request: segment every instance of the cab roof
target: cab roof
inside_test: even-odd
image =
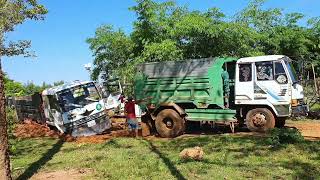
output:
[[[94,82],[92,81],[74,81],[72,82],[68,82],[61,85],[46,89],[42,92],[42,95],[53,95],[65,89],[67,89],[77,86],[86,84]]]
[[[250,63],[254,62],[269,61],[277,60],[283,58],[287,58],[287,56],[281,55],[268,55],[264,56],[260,56],[250,57],[241,58],[236,62],[239,63]]]

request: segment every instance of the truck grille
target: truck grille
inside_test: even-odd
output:
[[[69,125],[69,128],[70,126],[75,127],[80,126],[90,121],[95,120],[95,121],[104,119],[107,117],[105,116],[107,115],[98,113],[87,117],[85,117],[79,120],[72,123],[67,124]],[[101,116],[99,116],[100,114]]]

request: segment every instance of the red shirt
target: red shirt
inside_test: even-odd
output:
[[[132,119],[136,118],[135,109],[135,103],[134,101],[130,101],[126,103],[125,106],[125,110],[127,114],[127,118],[129,119],[133,118]]]

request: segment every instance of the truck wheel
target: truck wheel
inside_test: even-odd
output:
[[[271,111],[265,108],[257,108],[249,111],[246,116],[246,123],[249,130],[255,132],[266,132],[267,130],[275,127],[275,119]]]
[[[185,125],[184,121],[177,112],[171,109],[164,109],[157,115],[155,123],[156,129],[158,133],[159,133],[161,137],[170,138],[172,138],[180,135],[184,132],[185,128]]]

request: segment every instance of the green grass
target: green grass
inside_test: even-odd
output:
[[[239,137],[224,135],[213,135],[188,138],[177,138],[173,140],[150,140],[127,138],[117,138],[103,144],[84,144],[80,145],[75,143],[62,142],[56,139],[45,138],[25,139],[21,140],[17,139],[12,141],[16,149],[11,158],[13,166],[13,174],[15,178],[25,179],[31,176],[37,171],[68,169],[79,168],[92,168],[95,172],[87,179],[221,179],[225,178],[230,179],[246,179],[250,178],[259,179],[269,179],[273,178],[280,179],[314,179],[320,177],[320,142],[312,142],[308,141],[298,144],[292,144],[276,148],[265,143],[265,139],[261,137]],[[184,161],[179,159],[179,152],[185,148],[199,146],[204,148],[205,155],[203,161]]]
[[[320,111],[320,103],[318,103],[314,104],[311,108],[311,110],[316,111]]]

